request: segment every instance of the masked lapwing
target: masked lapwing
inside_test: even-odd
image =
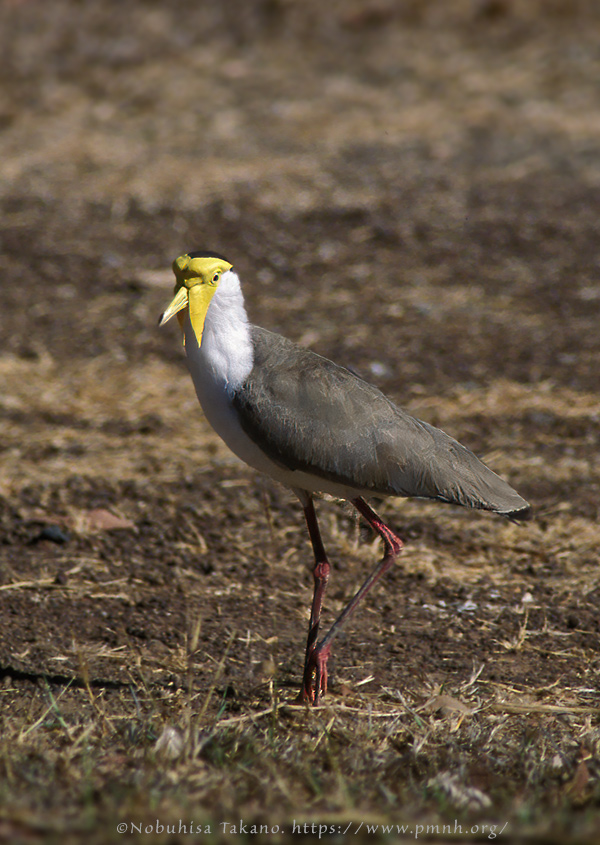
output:
[[[347,369],[248,321],[239,279],[230,262],[215,252],[199,251],[181,255],[173,264],[176,280],[173,300],[159,319],[162,326],[176,313],[182,329],[188,364],[199,402],[209,423],[239,458],[290,488],[301,501],[314,553],[314,590],[307,641],[301,697],[316,704],[327,689],[327,664],[333,641],[361,600],[392,566],[404,544],[364,500],[368,496],[420,497],[491,511],[517,521],[529,517],[529,503],[466,448],[444,432],[407,414],[377,389]],[[384,541],[383,558],[322,639],[318,639],[321,610],[330,570],[313,503],[314,493],[324,493],[350,502]]]

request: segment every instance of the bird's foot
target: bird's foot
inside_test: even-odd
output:
[[[328,677],[327,665],[332,645],[328,643],[322,646],[318,645],[311,650],[306,660],[302,687],[299,696],[299,701],[304,702],[309,702],[315,706],[318,705],[320,696],[326,694]]]

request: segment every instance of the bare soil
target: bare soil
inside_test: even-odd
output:
[[[212,828],[212,841],[233,841],[221,823],[241,817],[291,831],[293,820],[348,825],[395,823],[439,825],[461,823],[468,842],[475,824],[507,824],[504,839],[594,843],[600,827],[600,575],[598,566],[600,491],[600,257],[600,17],[593,2],[486,0],[482,2],[338,2],[172,3],[5,0],[0,5],[1,88],[0,423],[0,841],[117,841],[117,822],[193,819]],[[230,256],[242,278],[250,317],[367,376],[410,412],[449,431],[505,476],[534,506],[534,520],[524,528],[487,515],[418,501],[374,502],[407,543],[403,558],[335,645],[329,695],[317,711],[295,705],[312,587],[311,553],[300,509],[291,494],[238,462],[206,424],[196,403],[175,325],[158,330],[156,320],[171,293],[170,263],[181,252],[208,247]],[[382,553],[378,543],[343,505],[325,500],[317,505],[333,568],[325,613],[331,622]],[[190,837],[155,833],[152,841],[190,841]]]

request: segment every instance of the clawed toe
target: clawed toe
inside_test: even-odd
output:
[[[314,705],[318,705],[320,696],[325,695],[327,691],[328,675],[327,665],[331,649],[330,643],[323,646],[318,646],[313,649],[308,656],[306,662],[300,700],[307,701]]]

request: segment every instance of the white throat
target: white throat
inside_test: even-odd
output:
[[[200,404],[209,423],[235,454],[248,464],[266,472],[271,472],[271,463],[242,429],[238,414],[233,405],[233,394],[241,386],[253,368],[253,350],[249,324],[237,275],[231,270],[223,274],[207,312],[200,347],[187,314],[184,324],[185,344],[188,365]]]
[[[355,489],[332,483],[300,471],[291,471],[272,461],[243,430],[238,412],[233,405],[233,395],[250,373],[254,364],[251,332],[237,275],[231,270],[222,275],[219,285],[208,308],[200,348],[188,314],[184,321],[185,344],[188,365],[200,404],[209,423],[234,453],[246,463],[267,474],[296,491],[302,502],[306,503],[306,495],[300,491],[323,491],[342,498],[351,498],[357,494]]]
[[[226,389],[230,394],[240,386],[251,371],[253,364],[253,352],[248,319],[238,276],[234,271],[230,270],[223,274],[207,311],[200,348],[188,316],[185,321],[184,327],[186,351],[192,374],[201,402],[198,380],[209,380]]]

